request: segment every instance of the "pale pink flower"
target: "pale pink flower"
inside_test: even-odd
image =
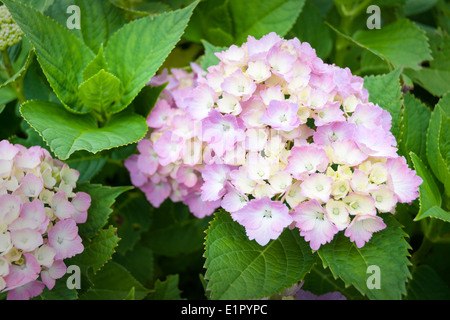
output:
[[[77,224],[86,222],[88,214],[88,209],[90,208],[91,204],[91,197],[89,194],[82,192],[78,192],[73,198],[71,202],[74,208],[74,212],[71,217]]]
[[[388,180],[388,184],[398,198],[399,202],[406,203],[410,203],[419,196],[418,190],[423,180],[418,176],[414,170],[409,169],[405,157],[398,157],[396,158],[387,160],[386,165],[389,173]]]
[[[272,239],[277,239],[284,229],[292,223],[292,218],[289,214],[289,210],[286,205],[279,201],[273,201],[268,197],[262,197],[264,198],[250,200],[243,208],[231,214],[232,218],[245,227],[247,235],[250,240],[254,240],[263,247]]]
[[[383,221],[379,216],[375,216],[368,214],[364,214],[355,216],[350,224],[345,231],[345,236],[349,237],[352,242],[355,242],[357,247],[359,248],[363,247],[365,243],[369,241],[372,236],[372,234],[386,228],[386,226]]]
[[[41,272],[41,277],[42,281],[49,290],[52,290],[55,285],[56,280],[61,278],[65,275],[67,270],[66,266],[62,260],[58,260],[53,263],[54,264],[47,269],[46,269]]]
[[[204,201],[213,201],[218,200],[226,193],[225,184],[227,180],[230,169],[227,165],[215,164],[206,165],[202,172],[202,176],[204,183],[201,188],[201,199]]]
[[[81,253],[84,249],[81,238],[78,234],[78,228],[75,221],[71,219],[67,219],[58,222],[52,227],[48,233],[48,245],[52,247],[56,251],[55,259],[58,260],[69,258]]]
[[[157,169],[159,164],[159,160],[158,155],[154,149],[151,141],[145,139],[140,141],[139,140],[137,147],[140,153],[137,159],[137,166],[140,172],[142,172],[148,175],[151,175],[155,173]]]
[[[313,173],[308,177],[304,180],[301,186],[302,190],[302,195],[310,199],[314,199],[323,202],[327,202],[330,197],[333,180],[332,178],[323,174],[319,173]]]
[[[291,173],[296,179],[300,178],[302,174],[307,173],[315,173],[316,171],[323,172],[325,171],[329,163],[329,159],[324,149],[319,146],[311,145],[305,145],[303,146],[296,146],[291,149],[291,152],[288,158],[288,164],[284,171]]]
[[[28,300],[41,294],[44,288],[45,287],[43,283],[39,281],[32,281],[27,283],[20,287],[18,287],[9,291],[7,296],[7,300]]]
[[[253,93],[256,89],[256,84],[249,78],[243,73],[241,69],[237,69],[236,71],[229,76],[225,78],[221,86],[224,92],[228,93],[237,97],[241,97],[244,101],[248,99]]]
[[[292,217],[295,222],[295,226],[299,228],[301,236],[305,237],[305,240],[310,242],[310,247],[314,250],[318,250],[320,246],[331,241],[336,233],[338,232],[338,228],[332,223],[328,217],[327,213],[317,200],[313,199],[299,204],[292,213]]]
[[[270,126],[275,129],[285,131],[290,131],[296,128],[300,124],[300,120],[297,115],[297,112],[299,108],[298,104],[291,103],[284,101],[271,100],[269,106],[264,112],[260,120],[260,122]]]

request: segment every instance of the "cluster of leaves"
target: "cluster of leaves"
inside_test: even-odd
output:
[[[56,289],[42,293],[41,299],[203,299],[255,299],[271,296],[303,280],[303,288],[317,294],[340,290],[348,299],[450,299],[449,254],[450,191],[449,130],[450,105],[449,24],[450,6],[443,0],[319,0],[195,0],[152,1],[148,0],[2,0],[26,35],[22,42],[7,50],[12,67],[0,73],[0,137],[26,146],[41,145],[80,172],[81,190],[91,194],[93,202],[87,222],[80,230],[86,250],[68,262],[82,268],[81,290],[67,290],[65,278],[57,281]],[[133,189],[122,161],[135,152],[135,144],[147,134],[146,118],[162,89],[145,86],[150,78],[164,67],[188,67],[190,61],[197,61],[205,69],[219,61],[213,54],[233,44],[240,45],[251,35],[257,38],[273,31],[286,38],[296,37],[310,43],[324,61],[350,68],[353,73],[364,77],[371,100],[392,114],[392,131],[398,142],[399,153],[405,156],[424,181],[420,188],[420,198],[411,205],[399,205],[394,216],[385,215],[386,229],[373,235],[369,243],[359,249],[341,234],[314,253],[295,230],[287,230],[277,239],[262,247],[247,238],[244,229],[224,212],[218,212],[212,217],[199,220],[193,217],[185,206],[167,201],[158,209],[152,208],[140,191]],[[369,30],[366,25],[368,5],[378,5],[381,15],[381,29]],[[372,265],[378,266],[382,272],[380,289],[369,289],[367,268]],[[73,4],[80,8],[80,29],[68,29],[66,23],[71,14],[66,9]]]

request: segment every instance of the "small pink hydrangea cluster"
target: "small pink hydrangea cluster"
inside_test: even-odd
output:
[[[55,281],[66,274],[66,265],[62,261],[82,252],[84,248],[78,232],[77,224],[86,222],[87,212],[91,202],[91,198],[88,194],[81,192],[74,192],[79,175],[78,171],[72,169],[58,160],[53,159],[47,150],[37,146],[28,149],[20,145],[14,145],[4,139],[0,144],[0,292],[8,291],[8,299],[27,299],[39,295],[43,290],[45,286],[50,290],[55,286]]]
[[[363,86],[363,79],[351,74],[350,70],[327,64],[322,61],[308,43],[301,43],[298,39],[286,40],[272,32],[258,40],[249,36],[248,41],[239,47],[234,45],[216,55],[220,60],[219,64],[208,68],[206,75],[193,64],[193,74],[180,70],[172,70],[172,77],[166,72],[152,80],[152,84],[170,82],[147,120],[153,130],[149,138],[138,143],[140,153],[126,161],[134,184],[142,188],[153,205],[157,206],[168,197],[185,202],[196,216],[202,217],[221,207],[230,213],[233,219],[245,227],[248,237],[263,245],[278,237],[286,227],[297,228],[313,250],[330,241],[340,230],[360,248],[371,238],[372,234],[387,227],[378,213],[393,212],[397,203],[411,203],[418,195],[418,187],[422,181],[407,165],[405,158],[397,155],[396,140],[390,132],[391,116],[387,111],[368,101],[368,92]]]

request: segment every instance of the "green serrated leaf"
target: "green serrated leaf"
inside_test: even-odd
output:
[[[65,160],[74,152],[80,150],[84,150],[94,153],[104,150],[135,143],[144,137],[148,129],[145,118],[139,115],[128,112],[123,112],[112,117],[103,127],[99,127],[95,118],[91,114],[81,115],[76,115],[66,110],[60,104],[43,101],[35,100],[30,100],[21,106],[21,114],[25,119],[44,139],[53,151],[60,159]]]
[[[107,229],[102,229],[91,239],[83,239],[84,251],[80,254],[68,260],[66,265],[77,265],[82,271],[83,275],[87,275],[88,269],[92,269],[94,273],[98,272],[111,258],[114,253],[120,239],[116,236],[117,229],[111,226]]]
[[[220,62],[219,58],[216,57],[215,53],[217,52],[221,52],[227,49],[227,47],[220,47],[214,46],[206,40],[202,40],[202,43],[205,49],[205,53],[201,62],[201,65],[202,69],[207,70],[208,66],[216,65]]]
[[[428,128],[429,120],[431,116],[431,112],[429,108],[420,101],[414,97],[411,93],[407,93],[404,98],[404,110],[403,117],[401,120],[401,130],[399,136],[399,149],[403,155],[408,159],[407,155],[412,151],[422,159],[426,159],[426,133]]]
[[[450,54],[450,38],[448,34],[439,29],[437,29],[427,33],[430,40],[430,44],[432,52],[433,59],[429,61],[429,65],[419,70],[406,70],[406,74],[410,77],[417,83],[434,95],[437,96],[442,96],[450,90],[450,63],[448,58]]]
[[[179,275],[178,274],[174,275],[168,275],[165,281],[158,280],[156,281],[154,290],[148,298],[150,300],[182,300],[181,295],[182,291],[178,287],[179,279]]]
[[[408,19],[400,19],[392,23],[384,26],[380,29],[368,30],[362,30],[358,31],[353,35],[353,39],[364,47],[382,56],[396,67],[402,66],[416,70],[420,69],[420,62],[432,59],[431,53],[425,32]]]
[[[34,56],[34,51],[31,47],[31,45],[28,40],[24,38],[21,44],[20,54],[19,55],[12,64],[13,70],[17,71],[10,79],[7,75],[6,71],[2,71],[2,78],[7,79],[0,85],[0,89],[7,86],[12,83],[14,83],[19,79],[23,78],[25,74],[33,60]]]
[[[446,195],[450,197],[450,133],[448,129],[450,126],[450,119],[447,112],[444,110],[449,110],[450,94],[448,94],[439,101],[431,115],[427,135],[426,151],[428,162],[432,171],[438,180],[444,184]]]
[[[384,75],[364,77],[364,86],[369,92],[369,101],[378,105],[382,108],[390,113],[392,117],[392,125],[391,132],[399,140],[400,124],[402,109],[402,103],[401,99],[402,95],[399,79],[401,72],[400,68]]]
[[[205,278],[209,281],[208,286],[212,299],[257,299],[270,296],[302,280],[312,267],[314,262],[314,256],[309,246],[299,234],[297,230],[285,230],[277,240],[273,240],[263,247],[253,241],[248,240],[243,226],[232,220],[229,214],[225,212],[218,212],[207,231],[205,246],[206,270]]]
[[[118,77],[121,81],[124,89],[123,95],[120,101],[111,111],[113,113],[121,111],[132,102],[139,92],[156,72],[179,40],[183,32],[198,1],[194,1],[191,5],[183,9],[161,14],[153,17],[147,17],[136,20],[124,26],[111,37],[105,51],[105,57],[111,73]]]
[[[408,259],[410,246],[405,239],[406,234],[402,229],[402,227],[392,216],[384,215],[383,219],[387,226],[384,230],[373,234],[372,238],[361,248],[357,248],[343,233],[338,233],[331,242],[321,247],[318,252],[323,262],[324,267],[329,267],[335,278],[339,277],[348,285],[352,285],[362,294],[371,299],[379,299],[383,300],[400,299],[406,294],[406,282],[411,275],[408,267],[410,263]],[[371,290],[367,285],[367,281],[371,274],[368,270],[368,266],[375,266],[379,267],[380,275],[380,289],[372,288]]]
[[[104,55],[104,53],[103,46],[101,46],[97,54],[94,58],[87,66],[83,71],[82,75],[83,77],[83,82],[87,80],[97,74],[102,70],[107,71],[109,71]]]
[[[417,221],[429,216],[445,220],[450,221],[450,213],[447,213],[447,219],[445,219],[445,211],[441,209],[442,198],[438,187],[431,172],[417,155],[412,152],[411,151],[410,155],[416,171],[419,176],[423,179],[423,183],[419,187],[419,193],[420,209],[417,215],[414,220]]]
[[[102,69],[96,74],[81,84],[79,88],[79,96],[86,109],[93,110],[101,114],[109,114],[109,110],[113,109],[115,104],[121,98],[121,84],[118,78]]]
[[[80,234],[89,238],[94,236],[100,228],[101,228],[107,223],[109,216],[112,212],[111,206],[115,203],[115,199],[121,194],[133,188],[131,187],[112,187],[95,184],[83,184],[78,186],[77,190],[88,193],[91,197],[91,206],[88,212],[88,218],[86,223],[79,225]]]
[[[130,297],[130,292],[133,292],[133,300],[141,300],[151,291],[144,287],[122,266],[110,260],[99,272],[89,278],[93,284],[80,298],[80,300],[122,300]]]
[[[52,5],[55,0],[23,0],[22,2],[26,3],[35,8],[41,12],[44,12],[48,7]]]
[[[35,48],[38,60],[51,86],[58,97],[66,107],[83,114],[87,111],[77,94],[78,87],[82,82],[82,72],[90,61],[95,57],[92,51],[77,37],[66,28],[56,22],[35,9],[29,6],[15,0],[5,0],[4,3],[7,6],[13,17]]]
[[[71,29],[70,32],[74,34],[88,47],[94,52],[97,52],[101,45],[106,46],[110,36],[127,22],[121,10],[114,6],[109,1],[89,0],[57,0],[47,9],[46,14],[63,26],[67,26],[67,20],[72,17],[79,20],[80,28]],[[68,11],[68,8],[74,4],[80,8],[78,17],[78,12]]]

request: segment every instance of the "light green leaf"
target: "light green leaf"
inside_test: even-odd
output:
[[[117,77],[102,69],[96,74],[81,84],[79,88],[79,96],[84,105],[87,109],[96,111],[100,114],[109,114],[109,110],[114,108],[114,104],[121,98],[120,81]]]
[[[60,104],[36,100],[31,100],[21,106],[21,114],[34,129],[38,131],[56,155],[63,160],[67,159],[72,153],[78,150],[84,150],[94,153],[104,150],[126,145],[137,142],[144,137],[148,129],[145,119],[141,116],[133,113],[121,113],[111,118],[103,127],[99,127],[95,118],[91,114],[83,115],[75,115],[66,110]]]
[[[113,113],[121,111],[132,102],[139,92],[156,72],[179,40],[183,32],[198,1],[194,1],[191,5],[183,9],[161,14],[154,17],[145,17],[127,24],[114,34],[110,39],[108,45],[105,50],[105,57],[109,67],[109,71],[121,80],[124,92],[120,102],[110,111]]]
[[[250,241],[246,235],[244,227],[233,221],[228,213],[222,211],[217,213],[208,230],[205,243],[206,271],[205,278],[209,281],[207,289],[211,292],[211,299],[257,299],[270,296],[302,280],[311,269],[314,262],[314,256],[309,246],[299,234],[298,230],[285,230],[277,240],[273,240],[263,247],[254,241]]]
[[[115,203],[115,199],[121,194],[133,188],[128,186],[120,187],[114,187],[104,186],[97,184],[83,184],[78,186],[77,191],[87,192],[91,197],[91,205],[88,212],[88,218],[86,223],[79,225],[80,234],[89,238],[94,236],[100,228],[102,228],[107,223],[109,216],[112,212],[111,206]]]
[[[75,14],[67,11],[70,6],[75,5],[80,8],[79,15],[80,29],[74,28],[69,31],[74,34],[88,47],[94,52],[98,52],[101,45],[106,46],[110,36],[123,26],[127,22],[121,10],[114,6],[109,1],[89,0],[58,0],[46,10],[46,14],[63,26],[66,27],[68,19]]]
[[[447,112],[444,110],[450,110],[450,94],[446,94],[437,104],[431,116],[427,134],[427,142],[426,149],[428,162],[432,171],[439,181],[440,181],[444,184],[446,195],[450,197],[450,130],[447,129],[450,127],[450,119]]]
[[[331,242],[321,247],[318,252],[323,262],[324,267],[329,267],[335,278],[341,278],[347,285],[352,285],[362,294],[371,299],[379,299],[383,300],[400,299],[406,294],[406,283],[411,274],[408,268],[410,264],[408,259],[410,246],[405,239],[406,234],[402,229],[402,227],[392,216],[384,215],[383,219],[387,226],[384,230],[374,233],[371,239],[361,248],[357,248],[355,244],[348,239],[342,232],[337,234]],[[369,289],[367,285],[367,280],[373,274],[367,270],[369,266],[378,266],[380,273],[380,289],[373,288]]]
[[[1,73],[3,79],[7,79],[0,86],[2,88],[10,84],[15,82],[19,79],[23,78],[24,75],[33,60],[34,56],[34,51],[31,47],[31,45],[28,40],[24,37],[20,46],[20,53],[18,57],[14,60],[12,64],[13,70],[17,71],[10,79],[7,74],[5,70]]]
[[[411,94],[407,93],[404,98],[404,111],[401,123],[401,130],[399,136],[399,148],[402,154],[408,159],[407,155],[412,151],[422,159],[426,159],[426,134],[428,127],[431,112],[429,108]]]
[[[85,81],[92,77],[102,70],[109,71],[104,55],[104,53],[103,46],[101,46],[97,54],[94,58],[87,66],[83,71],[82,75],[83,77],[83,81]]]
[[[24,2],[35,8],[41,12],[44,12],[48,7],[52,5],[55,0],[25,0],[21,1]]]
[[[205,49],[205,53],[202,59],[201,63],[201,67],[205,70],[207,70],[209,66],[216,65],[220,62],[219,58],[214,54],[217,52],[221,52],[227,49],[227,47],[218,47],[214,46],[207,41],[202,39],[202,43]]]
[[[77,112],[84,113],[88,111],[83,105],[77,94],[78,88],[82,81],[82,72],[90,61],[95,57],[92,51],[77,37],[66,28],[59,24],[57,22],[31,7],[15,0],[5,0],[4,3],[7,6],[13,17],[35,48],[38,60],[51,86],[60,100],[67,107]]]
[[[89,279],[93,282],[93,286],[88,289],[87,292],[80,296],[80,300],[121,300],[129,298],[131,290],[134,292],[133,296],[135,300],[141,300],[151,291],[144,287],[122,266],[112,261],[110,261],[98,272]]]
[[[399,68],[387,74],[376,76],[364,77],[364,86],[369,92],[369,101],[379,105],[382,108],[389,112],[392,117],[392,126],[391,131],[398,141],[400,126],[400,122],[402,110],[402,103],[401,98],[402,96],[399,78],[401,71]]]
[[[420,69],[420,62],[432,59],[431,53],[425,32],[412,22],[406,19],[400,19],[395,22],[377,29],[371,30],[362,30],[358,31],[353,35],[353,39],[364,47],[366,47],[382,56],[396,67],[402,66],[416,70]]]
[[[417,174],[423,179],[423,183],[419,187],[419,195],[420,209],[417,215],[414,220],[418,221],[426,217],[432,217],[441,219],[446,221],[450,221],[450,213],[446,212],[440,208],[442,203],[442,198],[438,187],[431,172],[417,155],[412,152],[410,154],[415,169]]]

